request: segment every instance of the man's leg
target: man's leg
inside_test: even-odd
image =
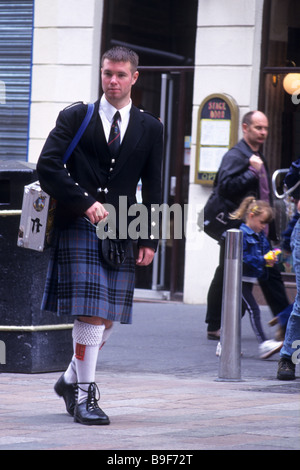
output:
[[[74,411],[77,399],[77,395],[79,391],[78,401],[83,402],[88,396],[89,383],[94,383],[98,352],[104,345],[112,333],[113,327],[113,322],[96,317],[80,317],[80,321],[75,319],[73,333],[73,345],[74,353],[71,361],[65,373],[58,380],[54,387],[56,393],[64,398],[67,410],[70,415],[74,417]],[[99,339],[87,341],[98,344],[86,345],[79,343],[87,342],[85,337],[82,337],[81,330],[90,330],[91,335],[99,334]],[[80,351],[85,353],[85,358],[80,355]],[[84,384],[78,386],[78,382],[84,382]],[[85,322],[92,326],[84,325]],[[77,370],[79,368],[79,378]],[[98,325],[101,328],[98,330]],[[77,359],[76,356],[76,349],[77,351]]]
[[[97,403],[98,399],[96,396],[97,391],[97,387],[95,383],[95,375],[99,348],[103,341],[103,335],[105,330],[105,326],[111,326],[111,322],[101,318],[95,317],[81,317],[74,322],[73,335],[75,345],[75,361],[77,377],[78,391],[78,399],[75,407],[74,416],[74,420],[83,424],[109,424],[109,419],[99,407]]]
[[[208,338],[218,340],[220,337],[220,333],[222,305],[223,284],[224,270],[224,264],[225,242],[220,243],[220,254],[219,265],[216,269],[215,273],[208,292],[207,301],[207,310],[205,322],[208,324],[207,330]]]
[[[278,364],[277,378],[280,380],[291,380],[295,379],[295,370],[296,360],[298,360],[297,350],[300,343],[300,218],[296,224],[292,233],[291,239],[291,243],[293,258],[293,264],[296,276],[297,292],[292,311],[288,321],[283,346],[280,352],[281,359]]]
[[[298,349],[300,345],[300,313],[294,303],[294,308],[289,318],[288,322],[284,341],[283,346],[280,352],[280,359],[278,365],[277,378],[280,380],[293,380],[296,378],[295,373],[295,368],[296,364],[299,359],[299,354],[297,354]]]

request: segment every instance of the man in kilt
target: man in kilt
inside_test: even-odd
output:
[[[98,405],[98,389],[95,383],[95,373],[99,350],[109,337],[114,322],[131,323],[135,265],[146,266],[152,262],[157,245],[157,238],[151,233],[151,213],[161,201],[161,165],[163,149],[163,126],[158,119],[134,106],[131,100],[131,89],[138,78],[138,55],[125,47],[115,47],[104,53],[101,62],[101,77],[103,96],[95,103],[93,115],[85,131],[67,163],[63,164],[63,156],[86,115],[87,105],[81,102],[73,104],[59,113],[55,127],[49,134],[38,161],[37,170],[42,188],[57,201],[54,237],[42,305],[42,309],[62,315],[66,314],[74,316],[73,339],[74,354],[70,365],[54,386],[56,393],[64,398],[67,410],[74,417],[74,421],[88,425],[98,425],[109,424],[109,418]],[[136,187],[141,178],[143,203],[147,210],[148,218],[145,222],[146,230],[137,242],[137,255],[134,259],[133,241],[129,239],[125,261],[117,266],[110,266],[103,257],[102,239],[97,236],[96,227],[99,222],[105,224],[108,215],[107,204],[123,219],[127,214],[119,214],[120,200],[126,198],[127,208],[136,203]],[[115,134],[111,140],[111,126]]]

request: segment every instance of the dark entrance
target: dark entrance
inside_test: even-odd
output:
[[[283,87],[283,79],[289,73],[300,72],[300,3],[296,0],[278,0],[274,1],[266,0],[264,7],[264,16],[262,50],[262,68],[259,106],[268,116],[270,123],[270,133],[266,144],[265,153],[272,171],[290,166],[291,162],[300,157],[300,104],[299,95],[293,100],[291,95],[286,92]]]
[[[131,0],[110,0],[105,2],[103,25],[102,52],[115,45],[122,45],[130,47],[138,53],[140,58],[140,77],[133,89],[133,103],[161,118],[165,129],[165,147],[163,171],[163,202],[169,205],[179,204],[183,207],[188,201],[189,153],[188,145],[191,130],[194,54],[198,0],[191,0],[187,3],[177,0],[153,0],[149,1]],[[139,268],[136,273],[136,287],[141,296],[179,298],[183,290],[183,279],[185,242],[184,237],[175,240],[171,229],[169,238],[160,242],[159,249],[153,264],[146,268]],[[173,223],[171,214],[169,225]]]
[[[283,87],[283,80],[288,73],[300,73],[300,3],[296,0],[264,0],[264,13],[262,47],[262,67],[259,102],[259,108],[265,112],[269,119],[269,135],[264,150],[272,173],[289,168],[292,162],[300,157],[300,81],[296,96],[287,93]],[[293,200],[288,198],[275,200],[277,232],[279,236],[286,228],[295,211]],[[281,268],[284,273],[283,278],[288,281],[293,281],[294,277],[292,263],[292,257],[285,252]],[[285,173],[281,172],[276,180],[276,186],[279,194],[282,193],[282,180]],[[291,295],[292,300],[294,296],[294,290]]]

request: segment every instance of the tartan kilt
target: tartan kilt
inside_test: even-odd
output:
[[[83,218],[79,218],[66,229],[57,229],[52,246],[41,309],[48,311],[55,312],[59,315],[90,316],[95,316],[122,323],[132,323],[132,307],[135,278],[135,263],[132,243],[130,243],[129,254],[121,267],[115,269],[108,266],[101,260],[101,240],[97,237],[95,227]]]

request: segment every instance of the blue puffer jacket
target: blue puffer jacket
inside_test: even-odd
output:
[[[266,237],[263,232],[256,233],[249,227],[246,224],[242,223],[240,229],[243,233],[243,275],[249,277],[262,277],[265,272],[265,264],[264,256],[267,252],[271,250],[271,245]]]
[[[287,185],[288,189],[289,189],[296,185],[298,182],[300,178],[300,157],[299,159],[292,163],[286,176],[284,182]],[[299,200],[300,198],[300,186],[298,186],[291,194],[291,195],[294,199]]]

